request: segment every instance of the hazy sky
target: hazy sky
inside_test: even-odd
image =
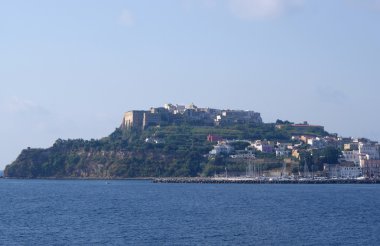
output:
[[[249,109],[261,112],[264,122],[272,122],[279,118],[299,122],[307,119],[310,123],[325,125],[326,130],[345,136],[362,136],[380,140],[379,116],[380,62],[380,0],[150,0],[34,0],[1,0],[0,5],[0,113],[1,117],[0,138],[0,169],[14,160],[24,147],[50,147],[57,138],[99,138],[107,135],[120,125],[124,111],[160,106],[168,102],[186,104],[193,102],[199,106],[238,109]]]

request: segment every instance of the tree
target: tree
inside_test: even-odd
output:
[[[230,145],[236,150],[246,150],[244,149],[250,145],[250,143],[241,141],[240,141],[236,141],[238,142],[232,142]]]
[[[328,147],[324,149],[323,149],[322,153],[324,156],[325,163],[332,164],[334,164],[338,162],[338,157],[339,159],[340,151],[336,148],[332,147]]]

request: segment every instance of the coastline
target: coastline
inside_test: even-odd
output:
[[[153,177],[120,178],[112,178],[90,177],[55,177],[33,178],[23,178],[7,177],[3,177],[0,179],[21,180],[65,180],[102,181],[120,181],[124,180],[139,181],[151,181],[152,183],[181,184],[380,184],[380,179],[287,179],[265,178],[260,179],[254,178],[248,178],[232,177],[228,178],[200,177],[163,177],[159,178]]]
[[[148,180],[152,181],[156,178],[150,177],[146,177],[126,178],[112,178],[92,177],[38,177],[34,178],[18,177],[2,177],[3,179],[20,180],[90,180],[88,181],[92,180],[97,181],[95,180],[104,181],[110,181],[115,180],[113,181],[122,180],[137,180],[135,181],[142,180]]]
[[[188,183],[211,184],[380,184],[380,179],[326,179],[322,180],[318,179],[264,179],[242,178],[155,178],[152,183]]]

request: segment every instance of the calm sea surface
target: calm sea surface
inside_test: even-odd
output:
[[[7,245],[380,245],[380,185],[251,185],[229,184],[218,185],[212,184],[154,184],[149,181],[76,181],[42,180],[4,180],[0,181],[0,245]]]

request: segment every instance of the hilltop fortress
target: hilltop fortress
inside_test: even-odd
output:
[[[218,125],[245,124],[261,124],[262,120],[260,113],[252,111],[236,110],[226,110],[207,108],[199,108],[193,104],[187,106],[181,105],[165,104],[164,107],[152,108],[146,111],[142,110],[134,110],[125,113],[121,127],[124,129],[141,129],[143,130],[150,126],[156,126],[172,124],[188,123],[200,125]]]

